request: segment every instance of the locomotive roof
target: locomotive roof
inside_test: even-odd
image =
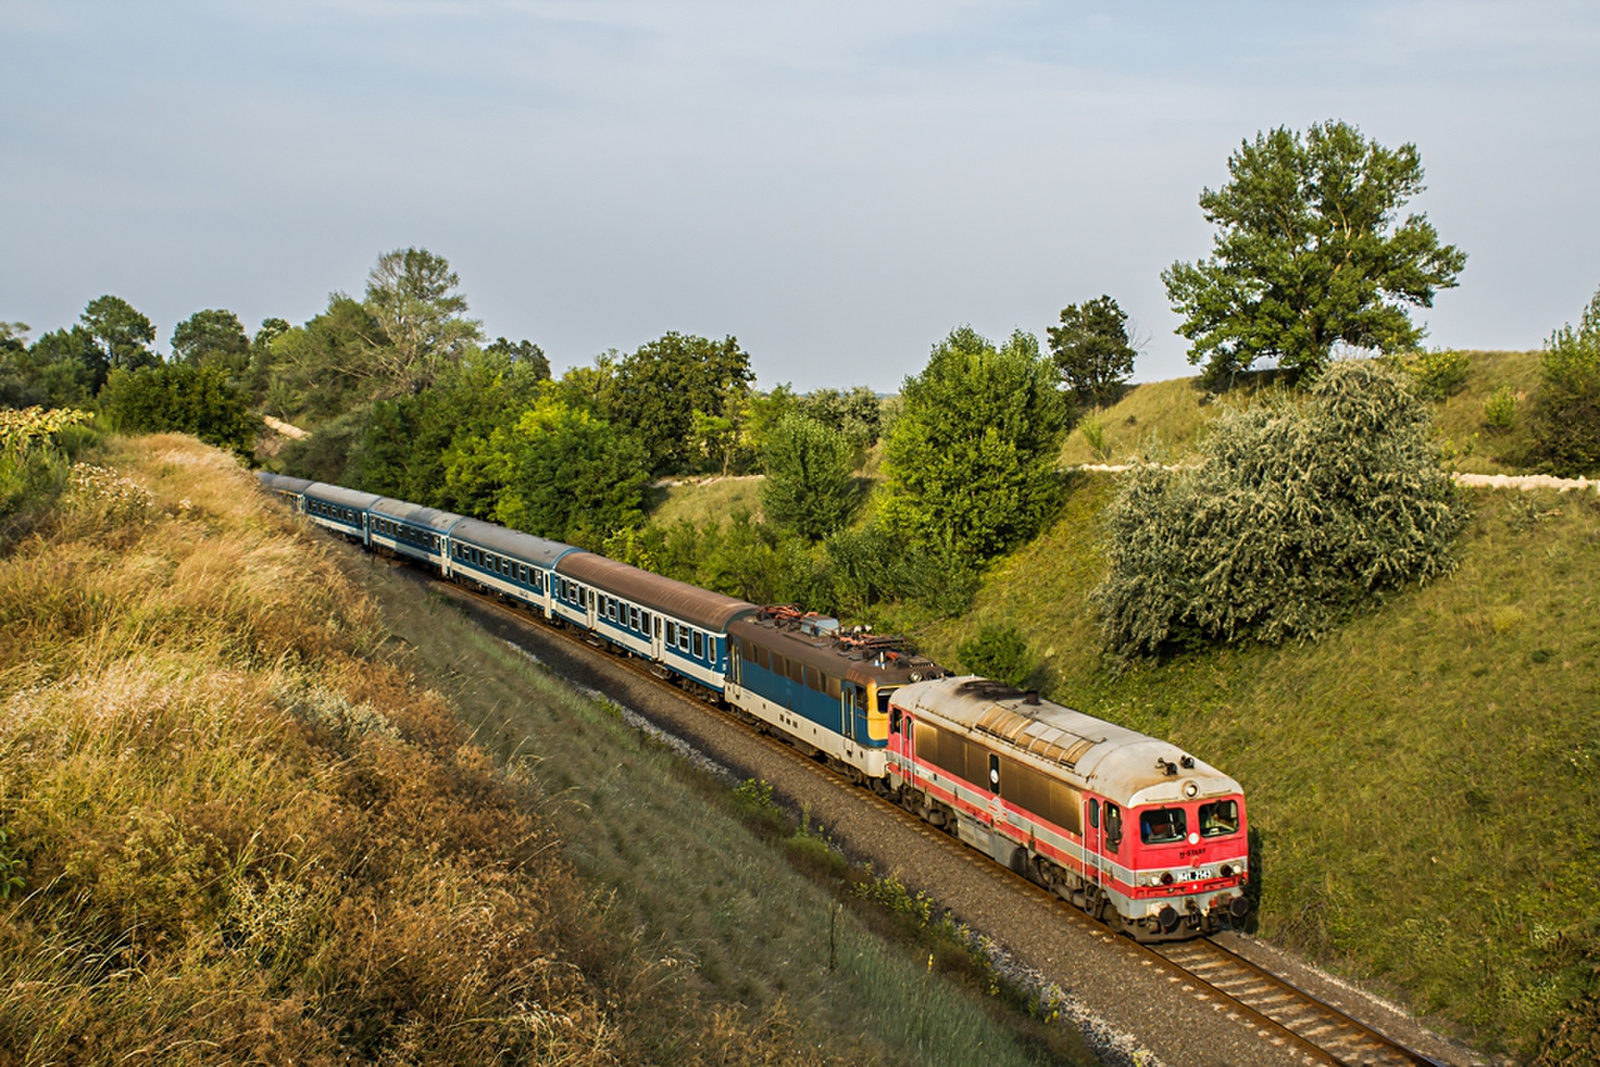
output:
[[[745,612],[756,610],[756,605],[655,574],[592,553],[582,553],[563,558],[557,568],[558,573],[593,585],[607,592],[707,630],[723,632],[732,619]]]
[[[432,529],[440,533],[447,533],[464,518],[457,514],[392,498],[383,498],[372,505],[370,510],[385,517]]]
[[[825,632],[811,632],[800,628],[796,621],[775,617],[768,608],[760,614],[743,617],[729,624],[728,633],[743,640],[751,640],[835,676],[861,684],[898,685],[940,676],[945,672],[938,665],[902,646],[898,639]]]
[[[258,471],[258,479],[263,487],[276,491],[303,494],[306,488],[313,484],[311,480],[272,473],[264,471]]]
[[[1088,788],[1126,805],[1181,801],[1188,798],[1241,792],[1238,783],[1212,766],[1183,752],[1178,746],[987,679],[969,676],[926,681],[899,689],[892,701],[919,716],[965,732],[983,744],[1019,750],[1038,762],[1062,768]]]
[[[363,511],[368,509],[381,498],[376,494],[362,492],[324,483],[310,483],[302,490],[306,496]]]
[[[470,518],[463,518],[450,531],[451,538],[549,569],[560,558],[570,553],[588,554],[573,546]]]

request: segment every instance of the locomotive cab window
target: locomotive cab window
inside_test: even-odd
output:
[[[1239,827],[1238,805],[1235,800],[1228,799],[1204,804],[1199,807],[1199,819],[1202,836],[1209,837],[1223,836],[1237,832]]]
[[[1140,837],[1142,843],[1157,845],[1183,841],[1187,835],[1186,812],[1181,808],[1160,808],[1141,812],[1139,817]]]

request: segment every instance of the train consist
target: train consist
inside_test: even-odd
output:
[[[581,549],[447,512],[303,479],[261,473],[260,482],[312,522],[374,551],[420,563],[448,579],[490,591],[602,646],[648,661],[655,672],[773,732],[1141,942],[1192,937],[1237,924],[1247,915],[1248,849],[1244,799],[1239,783],[1174,746],[989,680],[951,675],[894,639],[841,627],[837,621],[788,606],[759,606],[634,568]]]

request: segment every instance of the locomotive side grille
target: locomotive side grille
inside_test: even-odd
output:
[[[1102,739],[1085,737],[997,704],[990,707],[973,726],[978,731],[996,737],[1043,759],[1058,763],[1071,769],[1082,756]]]

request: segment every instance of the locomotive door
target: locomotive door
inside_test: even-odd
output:
[[[1091,885],[1098,886],[1103,878],[1103,859],[1102,855],[1103,839],[1101,824],[1101,807],[1098,798],[1090,797],[1085,800],[1085,809],[1083,822],[1084,830],[1084,879]]]
[[[842,731],[859,742],[864,742],[868,739],[867,724],[868,696],[866,690],[858,684],[846,681],[841,684],[841,695]]]

